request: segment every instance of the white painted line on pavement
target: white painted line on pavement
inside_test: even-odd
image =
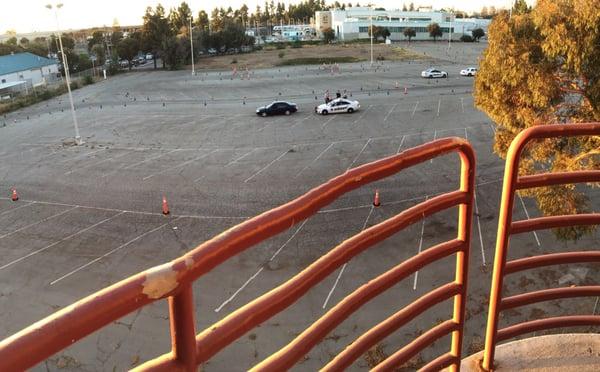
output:
[[[49,283],[51,286],[74,274],[88,267],[104,258],[108,257],[110,255],[144,237],[145,236],[150,234],[158,230],[172,222],[174,222],[179,219],[179,216],[145,233],[140,235],[133,239],[106,253],[83,265],[60,277]]]
[[[383,121],[385,122],[397,106],[399,104],[395,104],[390,110],[386,116],[385,117]]]
[[[250,155],[253,152],[259,148],[255,148],[253,149],[241,156],[231,161],[224,166],[225,167],[227,167]]]
[[[440,113],[441,99],[439,99],[438,102],[437,115],[435,116],[439,117]]]
[[[477,219],[478,230],[480,243],[482,259],[482,263],[484,267],[486,264],[485,254],[483,241],[481,227],[480,219],[480,215],[478,207],[477,198],[475,194],[474,196],[475,212]]]
[[[177,151],[184,151],[180,149],[175,149],[162,154],[158,155],[129,165],[121,169],[130,169],[141,164],[145,163],[149,161],[155,160],[162,157]]]
[[[82,154],[73,158],[67,158],[56,162],[55,164],[61,164],[70,161],[78,160],[78,159],[86,157],[99,152],[101,151],[105,151],[108,149],[106,148],[102,148],[88,153]]]
[[[329,301],[338,284],[341,277],[348,263],[347,261],[342,267],[336,279],[325,300],[322,307],[324,309],[326,308]],[[374,209],[374,205],[371,205],[371,208],[367,217],[365,220],[363,225],[360,231],[362,231],[365,229]]]
[[[202,159],[208,156],[217,151],[219,150],[217,149],[214,150],[197,157],[190,160],[184,162],[178,165],[171,167],[168,168],[153,174],[147,176],[143,178],[144,181],[149,179],[157,175],[163,174],[169,171],[183,167],[194,162]]]
[[[321,129],[325,129],[323,128],[336,117],[332,116],[331,118],[327,120],[323,125],[322,123]]]
[[[76,207],[71,207],[71,208],[43,219],[37,222],[29,224],[23,227],[8,233],[3,234],[5,235],[0,235],[0,239],[4,238],[26,229],[30,227],[34,226],[47,221],[54,218],[62,215],[72,210],[78,208]]]
[[[419,101],[417,101],[412,112],[411,117],[412,118],[414,118],[415,113],[418,105],[419,103]]]
[[[105,159],[85,166],[79,167],[77,168],[64,173],[64,175],[68,175],[83,169],[89,168],[97,165],[106,162],[122,157],[131,153],[133,151],[129,151],[122,154]]]
[[[360,151],[353,160],[347,169],[348,170],[352,168],[352,167],[368,145],[371,141],[372,140],[370,137]]]
[[[517,194],[518,196],[525,213],[526,216],[529,221],[530,217],[530,216],[523,200],[523,199],[520,194]],[[541,246],[541,244],[536,231],[532,231],[532,232],[535,238],[536,242],[538,246]]]
[[[399,153],[402,146],[405,140],[406,136],[404,135],[403,135],[397,150],[396,153],[397,154]]]
[[[12,261],[0,267],[0,271],[22,261],[32,256],[42,252],[60,243],[70,239],[89,230],[102,224],[125,213],[126,212],[118,212],[118,213],[97,223],[76,232],[66,237],[52,243],[44,247],[34,251],[26,255]]]
[[[460,99],[462,111],[463,115],[465,113],[464,104],[464,99],[462,96]]]
[[[423,238],[424,232],[425,220],[424,215],[422,221],[422,225],[419,243],[418,254],[420,254],[422,250]],[[418,276],[419,271],[416,271],[415,274],[413,286],[413,290],[416,290],[417,286]],[[424,199],[426,200],[429,198],[427,197]]]
[[[218,307],[213,311],[218,312],[225,306],[229,303],[251,283],[264,269],[264,265],[259,268],[257,272],[253,275],[237,290],[226,300]],[[267,262],[272,262],[276,257],[287,245],[300,231],[304,226],[308,220],[306,218],[303,222],[290,237],[271,257]]]
[[[314,163],[326,152],[337,142],[331,142],[327,148],[326,148],[314,159],[295,175],[294,178],[296,178],[300,176],[306,169]]]
[[[254,174],[249,177],[245,180],[244,179],[244,183],[246,183],[251,180],[269,167],[284,156],[284,155],[288,153],[289,150],[287,150],[285,151],[275,159],[268,164],[264,167],[262,168]],[[293,145],[292,148],[294,147]]]
[[[30,202],[28,202],[25,204],[15,208],[12,208],[8,210],[1,212],[0,211],[0,215],[2,215],[7,214],[16,210],[30,206],[36,202],[32,201]]]

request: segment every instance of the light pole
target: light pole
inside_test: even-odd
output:
[[[193,43],[192,26],[192,16],[190,16],[190,20],[189,24],[190,30],[190,35],[191,53],[192,71],[192,76],[195,76],[194,57]]]
[[[374,34],[373,25],[373,7],[371,3],[370,6],[369,4],[371,16],[370,17],[370,64],[372,68],[373,62],[373,32]]]
[[[75,112],[72,94],[70,84],[70,76],[67,58],[64,52],[58,19],[58,10],[63,6],[62,2],[54,5],[55,18],[57,27],[57,31],[60,48],[63,62],[63,68],[64,68],[67,87],[70,103],[71,109],[75,132],[75,143],[78,145],[84,144],[83,143],[80,136],[79,131],[76,114]],[[54,8],[50,3],[45,7],[51,10]]]

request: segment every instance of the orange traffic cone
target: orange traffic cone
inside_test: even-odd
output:
[[[18,201],[19,199],[18,193],[17,192],[15,188],[12,189],[12,193],[11,200],[14,201]]]
[[[373,206],[378,207],[380,206],[380,198],[378,188],[377,190],[376,188],[373,202]]]
[[[164,196],[163,195],[162,204],[162,212],[165,216],[166,215],[170,214],[169,208],[166,197]]]

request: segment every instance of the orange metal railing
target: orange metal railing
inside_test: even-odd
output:
[[[512,215],[515,192],[521,189],[570,183],[600,182],[600,170],[595,170],[540,174],[524,176],[518,176],[520,156],[525,146],[533,140],[555,137],[566,137],[590,135],[600,135],[600,123],[584,123],[580,124],[546,125],[529,128],[515,137],[508,151],[507,156],[499,217],[495,257],[493,271],[484,355],[482,366],[485,370],[491,370],[493,366],[495,347],[497,343],[526,333],[553,328],[584,325],[600,325],[600,315],[578,316],[563,316],[529,321],[498,329],[499,315],[501,311],[538,302],[563,298],[600,295],[600,286],[592,286],[546,289],[503,298],[502,291],[504,276],[510,274],[528,269],[551,265],[587,262],[600,262],[600,251],[585,251],[547,254],[507,261],[507,252],[511,235],[543,229],[562,227],[600,224],[600,213],[542,217],[519,221],[512,221]]]
[[[453,317],[425,333],[378,365],[374,370],[383,371],[401,365],[440,337],[452,333],[451,350],[428,364],[423,370],[435,370],[449,366],[456,371],[460,365],[465,308],[474,190],[475,158],[473,150],[467,141],[459,138],[445,138],[407,150],[400,154],[352,169],[288,203],[231,228],[181,257],[133,276],[77,302],[0,342],[0,371],[9,371],[27,369],[100,328],[152,302],[164,299],[169,300],[172,350],[138,367],[142,370],[192,370],[253,328],[282,311],[300,298],[311,288],[359,253],[429,215],[458,205],[458,233],[456,238],[424,251],[368,282],[346,297],[286,346],[252,369],[256,371],[289,369],[333,329],[365,303],[424,266],[441,258],[456,254],[455,280],[428,293],[361,336],[324,367],[327,371],[341,371],[379,341],[433,305],[454,298]],[[254,245],[287,229],[312,215],[345,193],[374,181],[390,176],[406,168],[452,152],[458,152],[461,161],[460,182],[458,190],[435,196],[355,235],[341,243],[288,281],[259,297],[197,334],[195,328],[192,283],[221,263]]]

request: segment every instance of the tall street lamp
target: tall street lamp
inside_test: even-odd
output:
[[[371,3],[370,6],[369,4],[371,16],[370,17],[370,61],[371,67],[373,64],[373,36],[374,32],[373,27],[373,6]]]
[[[189,23],[190,35],[191,53],[192,71],[192,76],[195,76],[194,56],[193,42],[192,25],[192,18],[194,18],[190,15]]]
[[[70,84],[70,76],[68,64],[67,57],[64,52],[58,19],[58,9],[62,8],[63,4],[58,2],[54,7],[55,18],[58,37],[63,64],[63,68],[65,72],[66,81],[67,87],[70,103],[75,132],[75,143],[79,145],[83,144],[79,132],[78,124],[76,115],[74,107],[73,99]],[[53,5],[49,4],[45,6],[52,11]]]

